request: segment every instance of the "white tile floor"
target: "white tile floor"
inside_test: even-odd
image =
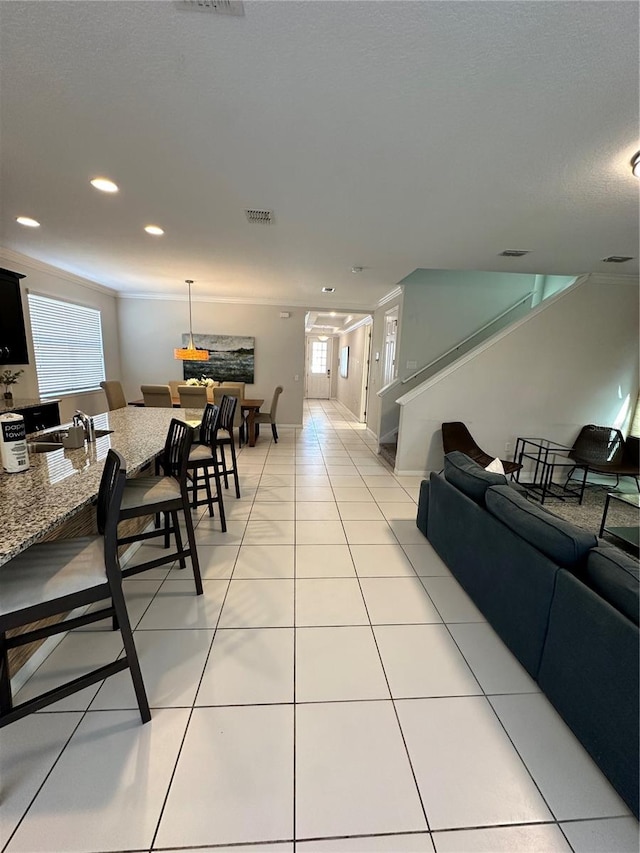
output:
[[[188,569],[155,570],[124,582],[152,713],[152,722],[141,727],[127,672],[4,729],[0,735],[0,848],[8,853],[84,853],[171,850],[229,853],[504,853],[571,851],[578,853],[638,853],[638,823],[532,681],[511,655],[414,526],[419,478],[395,477],[375,454],[375,444],[342,406],[326,401],[309,401],[303,430],[283,430],[276,446],[266,431],[255,448],[244,448],[240,456],[242,499],[226,494],[228,533],[202,514],[196,530],[206,593],[197,599]],[[118,635],[94,627],[65,638],[24,687],[24,695],[118,653]]]

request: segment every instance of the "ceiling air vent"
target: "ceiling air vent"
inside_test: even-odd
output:
[[[630,256],[617,256],[609,256],[603,259],[602,258],[602,262],[611,263],[624,263],[628,261],[634,259]]]
[[[228,15],[239,16],[244,16],[244,9],[242,0],[177,0],[174,4],[176,8],[182,11],[186,11],[209,12]]]
[[[274,214],[272,210],[249,209],[245,209],[245,215],[250,223],[263,224],[273,224],[274,220]]]
[[[501,255],[499,256],[518,258],[530,253],[530,250],[505,250],[498,254]]]

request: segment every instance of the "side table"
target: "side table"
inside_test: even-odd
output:
[[[614,491],[607,494],[599,534],[600,538],[606,532],[615,537],[636,548],[640,548],[640,516],[638,516],[638,523],[634,525],[620,526],[610,526],[606,524],[611,501],[618,502],[634,507],[640,510],[640,494],[629,494],[617,491]]]
[[[517,437],[514,459],[523,466],[516,474],[516,480],[520,483],[520,475],[527,460],[533,464],[532,481],[523,484],[527,489],[531,497],[539,498],[541,505],[547,499],[552,498],[565,501],[575,497],[580,505],[583,499],[587,473],[587,467],[583,468],[583,476],[574,488],[559,485],[553,481],[556,470],[567,469],[569,474],[576,464],[568,455],[571,448],[549,439],[533,437]]]

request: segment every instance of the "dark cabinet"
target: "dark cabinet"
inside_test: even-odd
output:
[[[57,402],[47,403],[22,409],[13,410],[24,417],[25,425],[25,430],[27,434],[51,428],[60,425],[60,421],[59,406]]]
[[[9,364],[13,365],[28,364],[28,354],[20,287],[20,279],[24,278],[24,275],[0,268],[0,364]]]

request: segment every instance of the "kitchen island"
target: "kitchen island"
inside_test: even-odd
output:
[[[154,408],[138,409],[129,407],[94,416],[96,429],[114,431],[77,450],[59,449],[44,453],[29,452],[30,469],[19,473],[0,473],[0,566],[39,540],[65,537],[64,525],[92,504],[98,493],[104,463],[109,447],[122,453],[127,465],[127,476],[133,476],[163,450],[170,421],[174,417],[196,426],[200,423],[202,411],[194,409],[168,409]],[[74,535],[84,535],[89,531],[79,528]]]

